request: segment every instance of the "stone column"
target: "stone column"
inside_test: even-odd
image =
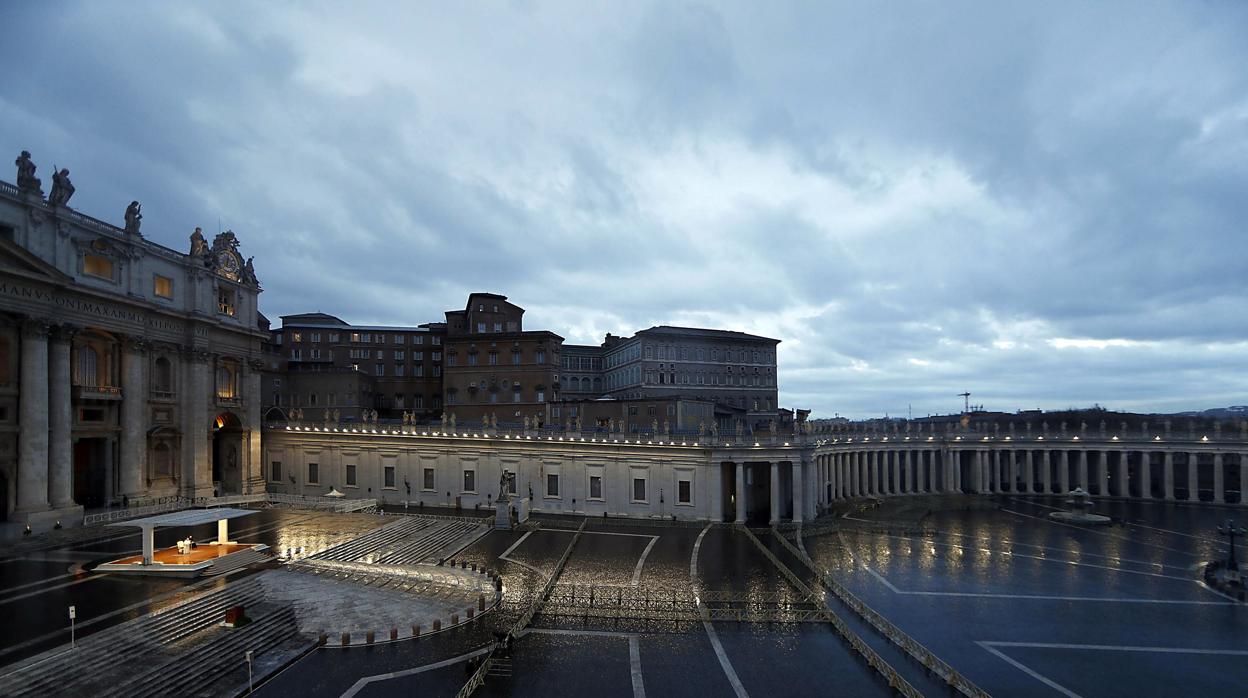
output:
[[[780,493],[781,491],[779,479],[779,461],[772,461],[770,464],[770,509],[769,524],[776,524],[780,519],[780,512],[781,502]]]
[[[1069,451],[1063,450],[1059,452],[1059,459],[1058,486],[1061,494],[1065,494],[1070,491],[1069,475],[1070,469]]]
[[[211,421],[210,409],[215,403],[211,371],[212,355],[202,351],[193,351],[188,354],[190,380],[188,390],[179,397],[189,417],[184,437],[189,449],[189,458],[183,463],[182,496],[192,498],[213,495],[211,452]]]
[[[1139,490],[1141,498],[1152,498],[1151,481],[1151,452],[1146,450],[1140,452],[1140,462],[1139,475],[1140,479]]]
[[[800,460],[791,462],[791,471],[793,506],[792,521],[795,523],[802,523],[804,510],[803,505],[806,495],[804,487],[803,468],[804,463]]]
[[[1248,504],[1248,474],[1248,452],[1241,452],[1239,455],[1240,483],[1239,504],[1244,505]]]
[[[144,384],[145,348],[142,343],[130,339],[121,343],[121,374],[122,390],[119,481],[121,494],[133,499],[145,490],[144,475],[145,469],[146,441],[144,413],[147,403],[147,392]]]
[[[910,494],[915,494],[918,492],[917,488],[916,473],[912,450],[908,449],[905,452],[905,466],[906,492]]]
[[[1118,496],[1125,497],[1130,497],[1129,484],[1129,451],[1118,451],[1118,459],[1117,476],[1119,481],[1116,490]]]
[[[937,450],[927,450],[927,456],[928,464],[927,491],[931,493],[942,492],[941,484],[937,476]]]
[[[902,481],[901,466],[902,452],[895,449],[892,453],[892,482],[890,492],[892,494],[903,494],[905,491],[904,485]]]
[[[1091,492],[1090,491],[1088,460],[1088,450],[1080,450],[1078,464],[1078,486],[1087,492]]]
[[[1023,463],[1023,491],[1030,494],[1034,492],[1034,478],[1033,455],[1032,449],[1028,448],[1023,453],[1024,458]]]
[[[48,365],[48,341],[49,325],[44,321],[28,320],[23,323],[21,329],[18,460],[16,512],[40,512],[49,510],[48,477],[49,415],[47,401],[49,397]]]
[[[746,518],[746,511],[745,500],[746,496],[744,463],[738,461],[735,465],[736,469],[735,492],[735,522],[739,524],[745,522]]]
[[[1001,457],[1001,451],[994,448],[991,454],[991,464],[990,487],[992,492],[1000,494],[1003,490],[1002,485],[1001,466],[1002,468]]]
[[[262,399],[262,377],[263,362],[259,360],[249,360],[247,364],[245,393],[244,397],[247,415],[245,423],[249,431],[246,441],[246,461],[240,466],[244,468],[242,475],[242,491],[246,494],[261,493],[265,491],[265,479],[263,469],[263,461],[261,437],[263,404]]]
[[[959,451],[953,451],[951,454],[953,488],[955,492],[963,492],[963,486],[961,468],[961,456]]]
[[[1165,500],[1170,501],[1175,501],[1174,485],[1173,453],[1168,451],[1163,454],[1163,495]]]
[[[1108,465],[1109,451],[1103,450],[1100,453],[1097,475],[1098,473],[1098,495],[1105,496],[1109,494],[1108,478]]]
[[[1006,491],[1012,493],[1017,491],[1018,487],[1018,466],[1016,452],[1012,449],[1006,451],[1007,463],[1007,479]]]
[[[831,500],[840,500],[840,495],[841,474],[839,471],[839,454],[834,453],[829,456],[829,478],[831,486]]]
[[[1188,490],[1187,501],[1195,502],[1199,500],[1199,481],[1198,477],[1199,461],[1199,454],[1191,451],[1188,455],[1188,469],[1187,467]]]
[[[71,382],[71,343],[75,328],[61,325],[52,336],[49,354],[49,390],[48,399],[50,438],[48,447],[49,463],[49,495],[52,506],[58,508],[74,506],[72,487],[73,481],[72,456],[72,405]]]
[[[1223,460],[1221,452],[1213,454],[1213,471],[1214,503],[1225,503],[1224,477],[1223,468]]]
[[[1041,452],[1041,456],[1040,467],[1042,468],[1041,477],[1041,487],[1043,493],[1048,494],[1052,492],[1052,479],[1051,456],[1050,452],[1047,448]]]
[[[879,495],[878,485],[879,481],[879,458],[878,451],[872,450],[867,453],[868,463],[868,480],[867,495]]]

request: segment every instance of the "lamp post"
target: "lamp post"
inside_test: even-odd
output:
[[[1229,547],[1229,554],[1227,560],[1227,569],[1230,570],[1238,571],[1235,555],[1235,547],[1234,540],[1236,536],[1241,536],[1248,534],[1248,530],[1241,526],[1237,525],[1233,519],[1229,519],[1223,524],[1218,526],[1217,530],[1220,534],[1228,537]]]

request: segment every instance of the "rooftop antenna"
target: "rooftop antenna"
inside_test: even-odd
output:
[[[957,395],[964,398],[964,413],[969,413],[969,398],[971,394],[970,392],[964,392]]]

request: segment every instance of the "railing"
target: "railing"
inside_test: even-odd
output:
[[[931,671],[941,677],[950,686],[964,695],[976,698],[991,698],[989,694],[962,675],[924,646],[877,612],[838,582],[828,573],[820,572],[811,559],[782,536],[775,536],[790,553],[808,567],[834,595],[894,644]],[[842,538],[842,544],[848,547],[843,538],[843,534],[839,534]]]
[[[745,526],[737,526],[790,582],[810,599],[819,602],[821,610],[837,630],[839,634],[848,641],[852,648],[864,657],[868,664],[885,678],[891,688],[907,698],[922,698],[922,694],[858,636],[841,618],[824,605],[815,592],[806,585],[785,565]]]
[[[78,399],[109,400],[118,400],[122,399],[122,389],[118,387],[108,386],[96,386],[74,385],[73,391]]]
[[[530,623],[549,597],[571,554],[582,534],[586,521],[583,519],[572,540],[558,562],[542,590],[524,612],[511,627],[507,633],[509,637],[514,637]],[[493,662],[493,655],[500,645],[496,642],[481,664],[460,690],[456,693],[456,698],[467,698],[483,684]]]
[[[84,516],[83,526],[91,526],[105,524],[119,521],[189,508],[194,505],[191,500],[178,498],[170,501],[137,507],[131,507],[102,512],[88,514]]]

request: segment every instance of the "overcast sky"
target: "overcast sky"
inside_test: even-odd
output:
[[[235,230],[265,289],[260,308],[269,316],[321,310],[355,323],[412,325],[437,320],[474,290],[502,293],[526,309],[526,328],[550,329],[579,344],[662,324],[721,327],[779,338],[780,402],[825,416],[925,415],[960,410],[963,389],[990,410],[1102,405],[1123,410],[1173,411],[1248,403],[1248,2],[904,3],[607,3],[605,11],[585,12],[586,3],[430,3],[427,11],[368,3],[0,3],[0,152],[31,151],[46,184],[54,164],[72,169],[75,208],[120,225],[127,202],[142,201],[146,237],[182,250],[193,227]]]

